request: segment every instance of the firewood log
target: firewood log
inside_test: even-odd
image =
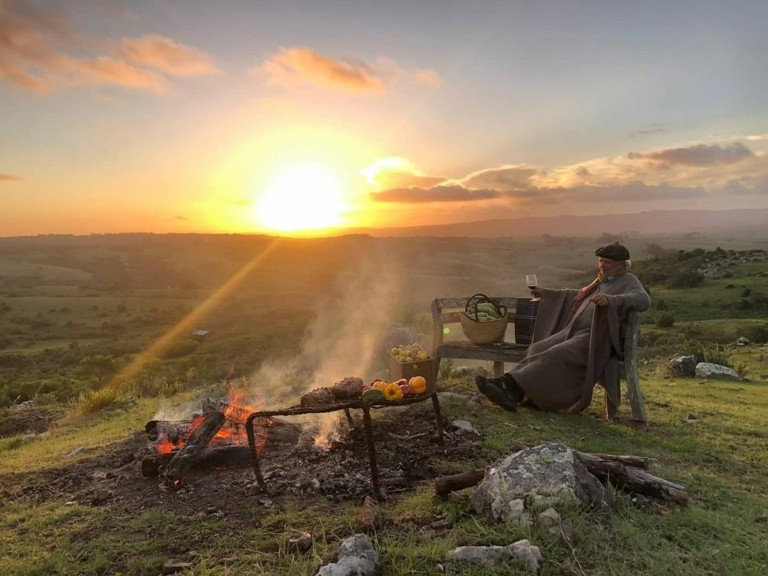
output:
[[[225,417],[221,412],[213,411],[206,415],[204,419],[188,438],[183,448],[177,452],[167,466],[163,474],[163,479],[169,484],[176,488],[180,487],[182,477],[196,462],[198,458],[213,437],[221,428],[225,422]]]

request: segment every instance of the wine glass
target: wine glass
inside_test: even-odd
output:
[[[536,274],[526,274],[526,284],[531,291],[531,301],[538,301],[540,298],[536,297],[533,291],[537,286],[538,282]]]

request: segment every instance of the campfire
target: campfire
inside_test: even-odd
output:
[[[145,426],[147,437],[149,453],[142,461],[142,475],[147,476],[160,476],[165,483],[177,489],[181,487],[184,476],[196,468],[217,468],[231,466],[241,466],[248,463],[252,457],[246,425],[249,415],[257,411],[253,408],[241,406],[221,399],[206,398],[202,403],[201,410],[188,420],[175,421],[151,420]],[[269,443],[271,448],[284,447],[296,444],[302,432],[302,426],[272,418],[254,418],[254,450],[261,453]]]
[[[265,493],[269,493],[266,476],[262,471],[262,456],[272,454],[280,458],[294,450],[307,435],[304,426],[285,417],[344,411],[348,425],[349,439],[360,445],[360,427],[356,426],[351,410],[362,410],[363,437],[370,473],[370,482],[375,496],[381,498],[381,484],[376,455],[375,433],[370,409],[396,405],[404,405],[431,399],[437,425],[438,441],[442,443],[442,426],[436,393],[400,399],[394,402],[373,402],[364,400],[360,393],[362,382],[359,378],[346,378],[330,388],[314,390],[302,396],[300,405],[282,409],[262,411],[244,404],[241,395],[225,400],[206,398],[192,418],[178,421],[152,420],[145,425],[149,452],[142,462],[142,475],[160,477],[165,484],[175,489],[181,488],[184,478],[196,469],[210,469],[245,465],[250,461],[258,485]],[[315,447],[316,452],[323,449]]]

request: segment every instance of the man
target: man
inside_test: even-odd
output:
[[[627,271],[631,264],[628,249],[617,242],[597,249],[595,254],[598,258],[598,276],[593,282],[581,289],[555,290],[537,287],[533,290],[534,295],[541,298],[534,331],[533,341],[524,360],[500,378],[488,379],[482,376],[476,376],[477,387],[487,397],[507,410],[515,410],[520,402],[527,402],[542,410],[572,413],[580,412],[591,403],[593,389],[596,382],[602,382],[612,399],[618,405],[618,375],[609,358],[622,355],[619,328],[626,311],[633,308],[640,312],[650,308],[650,298],[637,277]]]

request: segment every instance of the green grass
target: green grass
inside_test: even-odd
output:
[[[230,236],[120,237],[43,239],[16,255],[0,257],[0,405],[35,397],[41,403],[58,391],[67,402],[83,393],[83,400],[45,435],[0,437],[0,575],[159,575],[168,557],[192,562],[189,574],[219,576],[238,574],[311,575],[337,551],[340,540],[352,534],[359,503],[277,497],[272,507],[253,507],[244,526],[206,516],[173,514],[152,500],[143,510],[130,512],[117,501],[100,507],[72,504],[62,497],[16,497],[20,475],[46,476],[66,465],[85,465],[152,418],[162,402],[177,406],[202,394],[185,376],[210,389],[235,365],[245,378],[264,361],[295,356],[316,303],[331,295],[356,302],[361,313],[369,313],[364,296],[376,274],[360,283],[350,280],[371,265],[369,250],[360,250],[366,267],[354,268],[358,245],[350,240],[284,241],[265,261],[208,308],[205,301],[264,249],[270,240]],[[382,575],[441,574],[449,551],[459,545],[507,544],[526,537],[543,551],[545,575],[759,575],[768,563],[768,459],[764,421],[768,405],[768,350],[764,342],[744,347],[732,345],[739,336],[761,335],[767,330],[766,314],[742,302],[768,292],[764,264],[746,263],[729,268],[732,276],[683,290],[651,285],[654,308],[645,314],[640,346],[642,383],[651,426],[647,432],[603,422],[600,388],[591,406],[579,416],[522,411],[512,415],[491,407],[469,408],[462,403],[444,402],[443,420],[468,419],[482,435],[483,454],[506,455],[519,443],[561,442],[580,451],[638,455],[651,458],[653,474],[685,486],[692,499],[687,507],[643,506],[621,494],[617,513],[610,514],[565,507],[561,511],[573,530],[567,538],[536,527],[522,528],[494,523],[471,512],[467,491],[450,500],[435,499],[430,481],[412,491],[391,494],[381,506],[387,522],[370,536],[382,560]],[[402,322],[429,338],[428,302],[435,296],[484,292],[525,294],[524,273],[536,269],[547,286],[573,285],[593,274],[594,238],[545,246],[540,239],[391,239],[376,240],[388,259],[373,260],[379,275],[397,272],[406,288],[388,320]],[[125,366],[193,309],[203,310],[198,322],[215,330],[216,337],[193,348],[181,333],[122,388],[91,392],[79,372],[82,357],[106,354]],[[662,366],[671,356],[695,352],[717,353],[745,371],[749,381],[734,382],[666,377]],[[764,244],[764,238],[633,238],[632,250],[638,273],[642,272],[645,242],[687,250],[720,246],[746,249]],[[459,461],[435,456],[434,467],[442,475],[492,464],[478,459]],[[287,541],[296,530],[313,533],[313,550],[299,554]],[[454,573],[482,576],[520,573],[518,567],[456,569]],[[471,381],[445,378],[439,388],[462,393],[474,392]],[[676,259],[652,262],[651,272],[674,272]],[[671,328],[656,327],[655,320],[664,311],[676,320]],[[350,294],[337,284],[340,277],[356,289]],[[157,394],[187,391],[162,400]],[[136,394],[137,402],[127,402],[126,393]]]
[[[569,541],[537,527],[522,528],[498,524],[471,512],[467,491],[457,499],[436,500],[431,485],[425,482],[412,492],[392,495],[381,505],[386,524],[371,536],[381,557],[384,574],[437,574],[449,551],[459,545],[504,545],[526,537],[543,550],[545,574],[670,574],[762,574],[768,554],[768,497],[768,457],[763,419],[768,407],[768,385],[764,382],[734,382],[652,378],[646,375],[642,380],[651,425],[647,432],[602,422],[602,395],[581,415],[562,415],[523,410],[512,415],[490,407],[468,413],[462,403],[444,402],[444,418],[467,418],[475,425],[491,453],[506,455],[516,441],[532,445],[545,441],[561,442],[581,451],[641,455],[653,460],[652,473],[685,486],[692,499],[688,506],[637,507],[627,495],[620,495],[618,512],[607,515],[569,507],[560,511],[574,527]],[[9,552],[0,556],[1,574],[158,574],[168,557],[190,560],[195,566],[192,574],[221,575],[245,572],[256,574],[311,574],[337,549],[340,539],[353,533],[358,502],[337,503],[319,497],[310,505],[297,506],[290,498],[280,498],[272,509],[252,509],[254,524],[235,529],[224,520],[177,516],[149,506],[140,515],[126,515],[117,504],[103,508],[72,505],[55,499],[39,505],[22,500],[1,502],[0,547]],[[149,419],[157,405],[144,400],[137,405],[65,423],[49,438],[0,445],[0,475],[57,467],[63,459],[85,459],[107,443],[121,440],[131,426]],[[295,530],[312,532],[315,546],[307,555],[291,549],[286,539]],[[476,462],[446,462],[444,474],[474,468]],[[463,574],[515,574],[512,568],[463,570]],[[422,527],[445,521],[450,528],[432,535]],[[453,391],[470,391],[470,382],[452,382]],[[87,448],[81,455],[72,456],[76,447]]]

